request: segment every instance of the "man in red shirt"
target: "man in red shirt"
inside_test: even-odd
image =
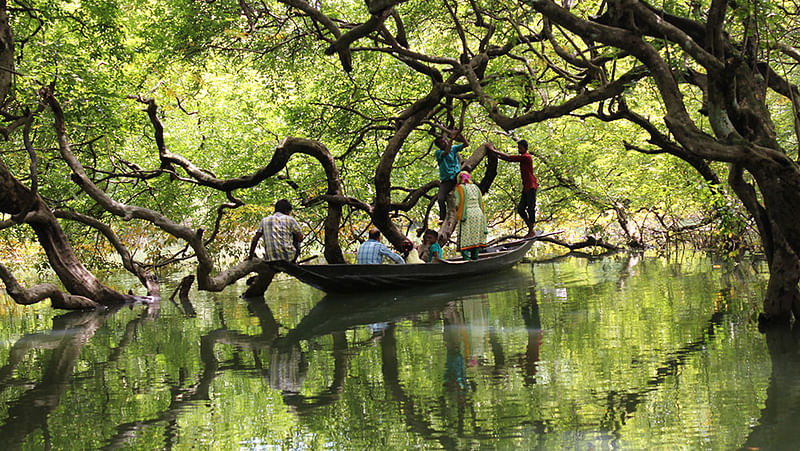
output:
[[[524,237],[530,237],[535,236],[535,232],[533,228],[535,221],[536,197],[537,190],[539,186],[538,181],[533,172],[532,158],[528,151],[528,143],[524,139],[517,142],[519,155],[511,155],[498,151],[491,143],[487,143],[487,148],[497,156],[501,160],[519,163],[522,182],[522,191],[520,200],[517,206],[517,212],[526,224],[528,228],[528,232]]]

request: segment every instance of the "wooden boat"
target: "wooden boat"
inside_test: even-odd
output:
[[[403,265],[389,264],[376,265],[350,264],[300,265],[285,262],[275,263],[276,267],[303,282],[328,293],[355,293],[432,285],[478,277],[504,270],[513,266],[525,256],[535,241],[535,239],[521,240],[488,248],[479,257],[478,261],[466,261],[462,259],[448,259],[445,263],[427,264],[407,264]]]

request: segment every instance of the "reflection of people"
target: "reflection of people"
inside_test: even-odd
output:
[[[295,218],[291,216],[292,207],[289,201],[284,198],[276,202],[274,215],[263,218],[260,222],[257,230],[251,241],[248,259],[253,259],[259,238],[263,238],[265,249],[264,260],[269,261],[295,261],[299,253],[299,246],[304,237]]]
[[[271,359],[269,369],[269,384],[271,388],[287,393],[300,393],[302,390],[302,386],[307,374],[308,364],[305,354],[301,349],[299,345],[297,344],[287,347],[273,347],[270,349],[271,353]]]
[[[492,152],[501,160],[519,163],[522,182],[522,191],[520,200],[517,206],[517,212],[523,220],[528,228],[527,237],[531,237],[535,235],[534,229],[536,204],[536,196],[539,185],[538,181],[533,172],[532,158],[528,151],[528,143],[524,139],[517,142],[519,155],[511,155],[498,151],[491,143],[487,143],[487,148]]]
[[[466,139],[459,130],[452,130],[445,136],[438,137],[433,144],[438,148],[435,152],[435,157],[439,166],[440,183],[437,198],[439,209],[439,215],[440,221],[443,221],[447,213],[446,204],[446,200],[448,195],[456,185],[456,178],[460,170],[460,162],[459,153],[468,143]],[[462,142],[462,144],[452,145],[452,140],[456,140]]]
[[[420,257],[425,263],[440,262],[442,259],[442,249],[438,242],[438,234],[435,230],[427,229],[423,235],[423,241],[419,248]]]
[[[528,303],[522,306],[521,312],[525,323],[528,337],[528,341],[524,358],[525,385],[527,386],[536,383],[537,366],[539,361],[539,354],[543,336],[538,304],[536,296],[536,286],[534,285],[529,288],[530,291]]]
[[[357,259],[357,264],[382,264],[384,256],[399,264],[405,264],[404,258],[392,251],[380,241],[381,233],[376,227],[369,231],[369,239],[361,245],[358,250]]]
[[[488,231],[481,191],[479,187],[471,182],[470,172],[462,171],[458,176],[458,185],[455,191],[457,208],[457,248],[465,259],[477,260],[480,249],[486,247],[486,242]]]
[[[446,352],[446,358],[444,378],[444,385],[450,388],[460,390],[465,390],[469,388],[466,372],[465,360],[461,348],[461,344],[465,339],[466,327],[463,320],[458,313],[455,305],[451,303],[443,310],[444,336]]]

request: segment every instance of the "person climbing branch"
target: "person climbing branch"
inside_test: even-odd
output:
[[[439,171],[440,183],[437,195],[440,222],[444,221],[447,211],[446,203],[447,197],[457,184],[457,176],[461,169],[461,162],[460,153],[468,143],[467,139],[463,135],[460,129],[448,130],[445,135],[439,137],[434,140],[434,145],[438,148],[435,152],[435,157],[439,167]],[[457,141],[462,144],[452,144],[453,141]]]

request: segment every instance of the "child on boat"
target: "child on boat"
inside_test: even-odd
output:
[[[428,229],[423,233],[423,242],[418,248],[419,257],[422,261],[427,263],[438,262],[442,261],[442,249],[438,242],[438,232],[434,230]]]

